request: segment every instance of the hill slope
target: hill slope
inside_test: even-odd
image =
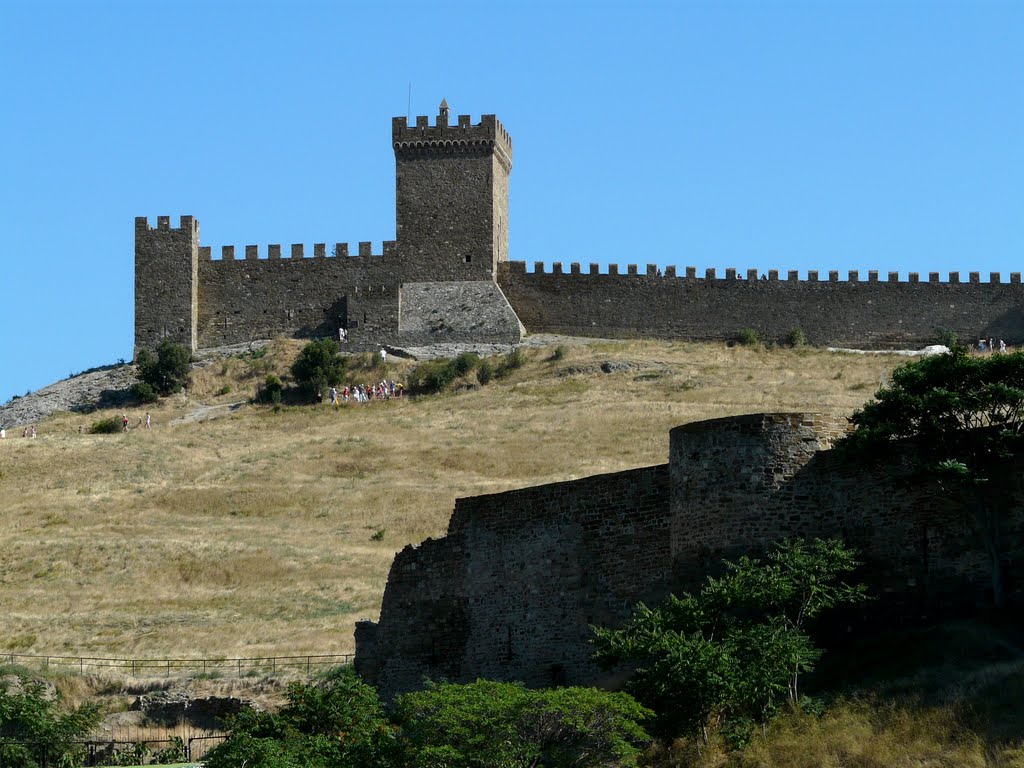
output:
[[[554,359],[553,348],[528,350],[526,365],[507,378],[453,393],[332,409],[329,405],[272,408],[245,404],[269,371],[285,372],[301,343],[278,341],[262,352],[226,358],[194,372],[189,394],[169,399],[153,409],[154,429],[109,436],[78,434],[106,413],[57,415],[41,424],[37,440],[14,437],[0,445],[0,522],[7,544],[0,552],[0,600],[7,616],[0,629],[0,652],[135,656],[248,656],[351,651],[353,622],[376,617],[391,558],[401,547],[444,532],[455,498],[664,462],[670,426],[743,412],[790,410],[850,413],[903,358],[834,355],[820,350],[778,350],[662,342],[569,342],[564,358]],[[394,361],[382,372],[365,357],[354,368],[356,381],[404,377],[413,363]]]

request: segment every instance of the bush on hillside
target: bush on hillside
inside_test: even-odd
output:
[[[187,380],[192,355],[187,348],[165,339],[154,352],[143,349],[135,360],[141,382],[147,384],[160,395],[165,396],[181,391]]]
[[[494,374],[499,378],[506,377],[516,370],[522,367],[526,362],[526,355],[520,348],[514,348],[502,358]]]
[[[735,341],[742,346],[755,346],[761,343],[760,337],[756,330],[749,328],[742,328],[736,333]]]
[[[549,358],[549,361],[555,362],[561,360],[565,358],[568,352],[567,347],[563,345],[559,345],[555,347],[555,348]]]
[[[283,390],[283,385],[280,379],[277,375],[271,373],[267,375],[263,386],[259,391],[257,395],[258,402],[277,405],[281,402]]]
[[[494,366],[488,359],[482,359],[477,366],[476,373],[478,382],[482,385],[488,384],[494,376]]]
[[[132,393],[139,404],[147,404],[156,402],[159,398],[159,394],[153,386],[147,382],[143,381],[139,381],[134,384],[132,388]]]
[[[457,376],[465,376],[479,365],[480,361],[480,356],[472,352],[463,352],[452,360],[452,366]]]
[[[89,430],[89,434],[116,434],[121,432],[123,428],[121,419],[114,417],[109,417],[93,423]]]
[[[346,360],[340,355],[338,343],[331,339],[324,338],[312,341],[306,344],[293,364],[291,370],[299,387],[312,397],[325,392],[328,387],[342,380],[346,367]]]
[[[433,394],[447,389],[456,378],[457,374],[452,359],[439,359],[420,363],[412,372],[409,378],[409,386],[412,394]]]
[[[784,344],[787,346],[795,348],[806,346],[807,342],[806,336],[802,328],[798,327],[793,327],[785,336],[783,340]]]

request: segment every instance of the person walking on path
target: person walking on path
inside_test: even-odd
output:
[[[146,429],[150,429],[151,427],[151,416],[149,412],[148,411],[145,415],[145,423],[144,425]]]
[[[129,418],[125,412],[122,417],[122,429],[123,433],[129,433]]]

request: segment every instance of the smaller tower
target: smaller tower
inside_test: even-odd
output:
[[[449,108],[446,99],[443,98],[440,104],[438,117],[437,121],[437,125],[441,126],[448,127],[450,123],[449,116]]]
[[[179,228],[171,228],[169,216],[159,216],[156,229],[150,227],[147,217],[136,217],[135,222],[135,341],[134,348],[136,355],[142,349],[153,349],[165,338],[194,351],[197,347],[199,222],[191,216],[181,216]]]

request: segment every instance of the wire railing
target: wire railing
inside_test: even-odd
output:
[[[0,663],[45,670],[60,670],[82,674],[111,672],[138,677],[202,676],[210,678],[301,675],[310,676],[314,671],[353,663],[354,654],[319,654],[290,656],[190,659],[137,659],[0,653]]]
[[[0,737],[0,768],[24,768],[27,764],[40,768],[63,768],[70,763],[85,766],[115,766],[133,764],[159,764],[152,762],[155,757],[159,762],[190,762],[202,759],[211,748],[227,739],[227,734],[190,735],[161,738],[141,738],[134,740],[103,738],[64,740],[37,740]]]

